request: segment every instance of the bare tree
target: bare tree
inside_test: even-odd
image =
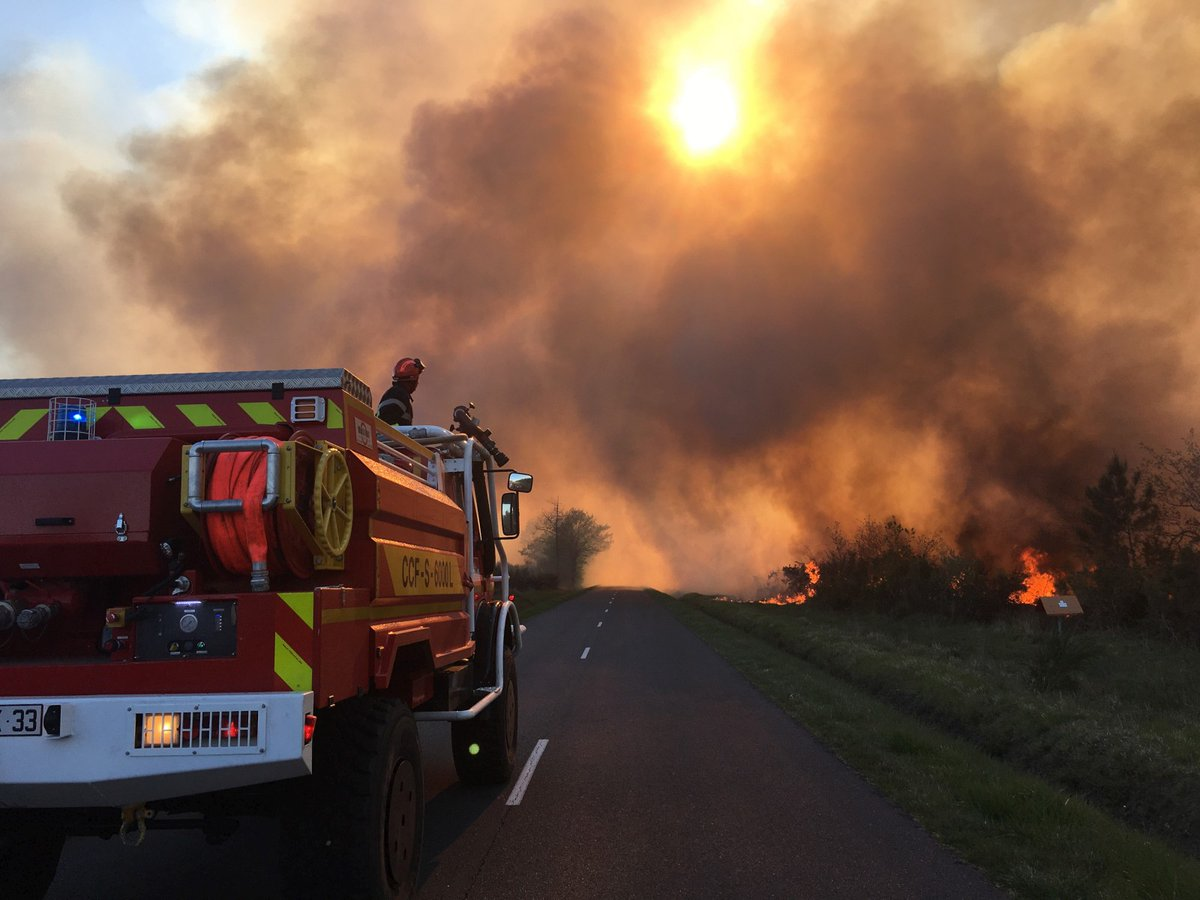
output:
[[[1168,542],[1175,548],[1197,546],[1200,542],[1200,450],[1195,431],[1191,431],[1183,441],[1181,448],[1152,452],[1150,461],[1151,481],[1156,489],[1164,508],[1164,524]]]
[[[577,508],[562,509],[557,501],[551,510],[539,517],[533,525],[534,538],[525,549],[525,557],[536,570],[552,574],[559,588],[577,587],[581,585],[585,568],[594,557],[611,546],[612,541],[609,526],[599,522],[591,515]]]

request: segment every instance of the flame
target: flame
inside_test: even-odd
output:
[[[804,564],[804,574],[809,576],[809,582],[808,593],[810,597],[816,594],[817,581],[821,581],[821,566],[817,564],[817,559],[811,559]]]
[[[777,595],[759,600],[757,603],[767,605],[802,605],[809,599],[806,592],[802,592],[792,595]]]
[[[1015,592],[1009,596],[1011,601],[1022,604],[1034,604],[1041,598],[1056,594],[1056,585],[1054,576],[1041,570],[1041,566],[1045,561],[1045,555],[1030,547],[1024,549],[1021,553],[1021,561],[1025,572],[1024,585],[1024,590]]]
[[[802,605],[815,596],[817,585],[820,579],[820,569],[815,560],[810,560],[803,565],[808,581],[808,585],[800,591],[792,594],[781,593],[754,601],[743,601],[737,598],[726,596],[720,596],[715,599],[726,602],[754,602],[765,605]]]

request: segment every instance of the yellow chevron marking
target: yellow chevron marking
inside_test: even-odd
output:
[[[313,628],[314,622],[314,595],[312,591],[306,592],[279,593],[279,597],[302,619],[309,628]]]
[[[114,407],[126,422],[135,430],[148,430],[163,429],[163,424],[146,406],[126,406],[122,405]]]
[[[178,404],[178,409],[187,417],[191,424],[198,427],[215,426],[222,426],[226,424],[207,403],[196,403],[194,404]]]
[[[272,425],[285,421],[284,416],[269,402],[259,401],[257,402],[242,402],[238,404],[256,424],[265,425]]]
[[[312,668],[300,656],[279,634],[275,635],[274,672],[291,688],[296,691],[312,691]]]
[[[326,426],[332,429],[339,430],[344,427],[344,422],[341,410],[336,404],[331,401],[327,401],[327,419]]]
[[[49,409],[44,408],[35,410],[21,410],[14,414],[0,429],[0,440],[17,440],[24,436],[33,426],[46,417]]]

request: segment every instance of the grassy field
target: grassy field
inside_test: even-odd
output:
[[[522,623],[526,622],[537,615],[555,607],[565,601],[586,592],[589,588],[579,589],[542,589],[518,590],[514,592],[516,597],[515,604]]]
[[[1196,683],[1196,653],[1107,636],[1093,639],[1086,652],[1051,674],[1082,676],[1074,691],[1036,690],[1031,683],[1044,677],[1050,635],[1021,627],[998,628],[822,615],[813,610],[735,605],[693,598],[685,602],[664,598],[667,605],[765,693],[942,840],[1017,897],[1200,897],[1200,864],[1178,850],[1192,839],[1155,821],[1155,810],[1167,809],[1177,822],[1197,815],[1189,797],[1198,753],[1174,728],[1196,729],[1195,697],[1185,686]],[[1110,808],[1118,796],[1134,801],[1135,810]],[[1173,847],[1145,832],[1167,835]],[[1143,831],[1128,824],[1134,820],[1150,824]]]

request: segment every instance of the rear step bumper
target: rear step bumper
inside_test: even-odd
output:
[[[121,806],[280,780],[312,773],[312,748],[304,740],[305,715],[313,712],[313,693],[275,693],[13,698],[0,696],[0,807],[50,808],[59,807]],[[36,717],[36,735],[12,733],[18,727],[30,728]]]

